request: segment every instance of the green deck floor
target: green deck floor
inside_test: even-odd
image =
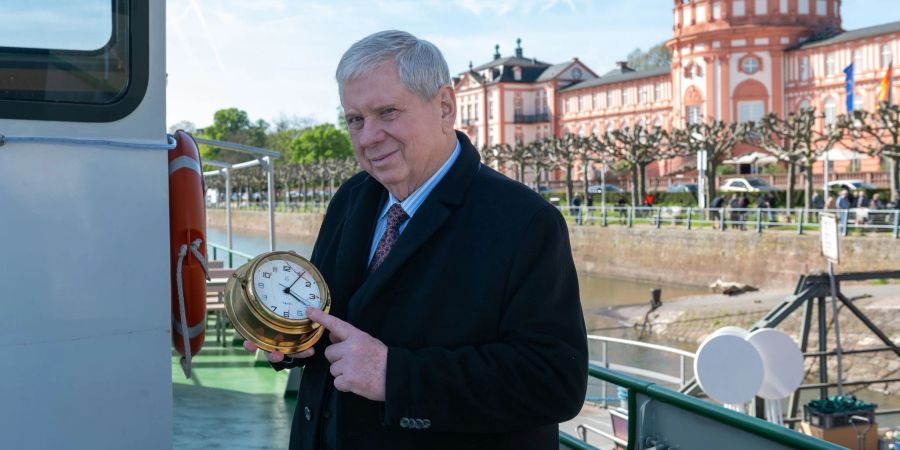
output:
[[[193,361],[193,373],[191,379],[186,379],[178,362],[180,357],[173,351],[172,370],[174,413],[174,449],[287,449],[291,420],[296,399],[283,397],[288,372],[276,372],[267,366],[255,367],[253,355],[245,352],[241,346],[222,346],[211,334],[215,328],[208,328],[207,338],[203,348]],[[233,336],[233,330],[227,336]]]

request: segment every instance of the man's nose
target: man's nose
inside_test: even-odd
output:
[[[358,141],[361,147],[366,148],[375,146],[383,140],[385,136],[384,130],[377,120],[367,120],[358,134]]]

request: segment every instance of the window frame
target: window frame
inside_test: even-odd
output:
[[[45,100],[9,99],[0,99],[0,119],[103,123],[119,120],[133,113],[144,99],[149,83],[149,39],[149,3],[145,1],[125,0],[113,0],[113,25],[110,42],[114,41],[117,35],[122,32],[119,20],[125,20],[127,25],[128,67],[126,87],[113,101],[106,103],[85,103]],[[11,55],[49,55],[53,54],[68,55],[91,53],[82,51],[7,47],[0,47],[0,54]],[[126,11],[124,19],[119,19],[120,11]]]

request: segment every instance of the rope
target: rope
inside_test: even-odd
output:
[[[184,355],[181,359],[181,365],[187,379],[191,377],[191,362],[192,358],[187,320],[183,286],[182,270],[184,257],[189,249],[203,269],[207,281],[210,280],[208,269],[208,263],[199,250],[200,245],[202,245],[202,239],[196,239],[191,244],[189,248],[187,244],[182,244],[180,248],[176,271],[176,279],[178,294],[181,332],[183,341]]]
[[[30,143],[63,144],[68,145],[117,147],[129,150],[174,150],[176,143],[174,136],[167,134],[167,142],[163,144],[135,143],[131,142],[96,139],[87,139],[60,137],[18,136],[5,136],[0,133],[0,146],[10,143]]]
[[[187,253],[188,245],[182,244],[180,248],[176,272],[176,279],[179,303],[179,309],[181,321],[184,355],[180,361],[185,376],[189,379],[191,375],[191,358],[192,358],[188,333],[188,329],[186,317],[186,310],[184,298],[182,276],[182,268],[183,260]]]

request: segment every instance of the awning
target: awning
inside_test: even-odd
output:
[[[729,164],[754,164],[758,165],[765,164],[773,164],[778,162],[778,158],[768,153],[754,151],[729,160],[725,160],[724,163]]]
[[[864,153],[848,149],[837,148],[833,148],[817,157],[817,160],[825,160],[826,153],[829,161],[839,161],[860,160],[868,156]]]

